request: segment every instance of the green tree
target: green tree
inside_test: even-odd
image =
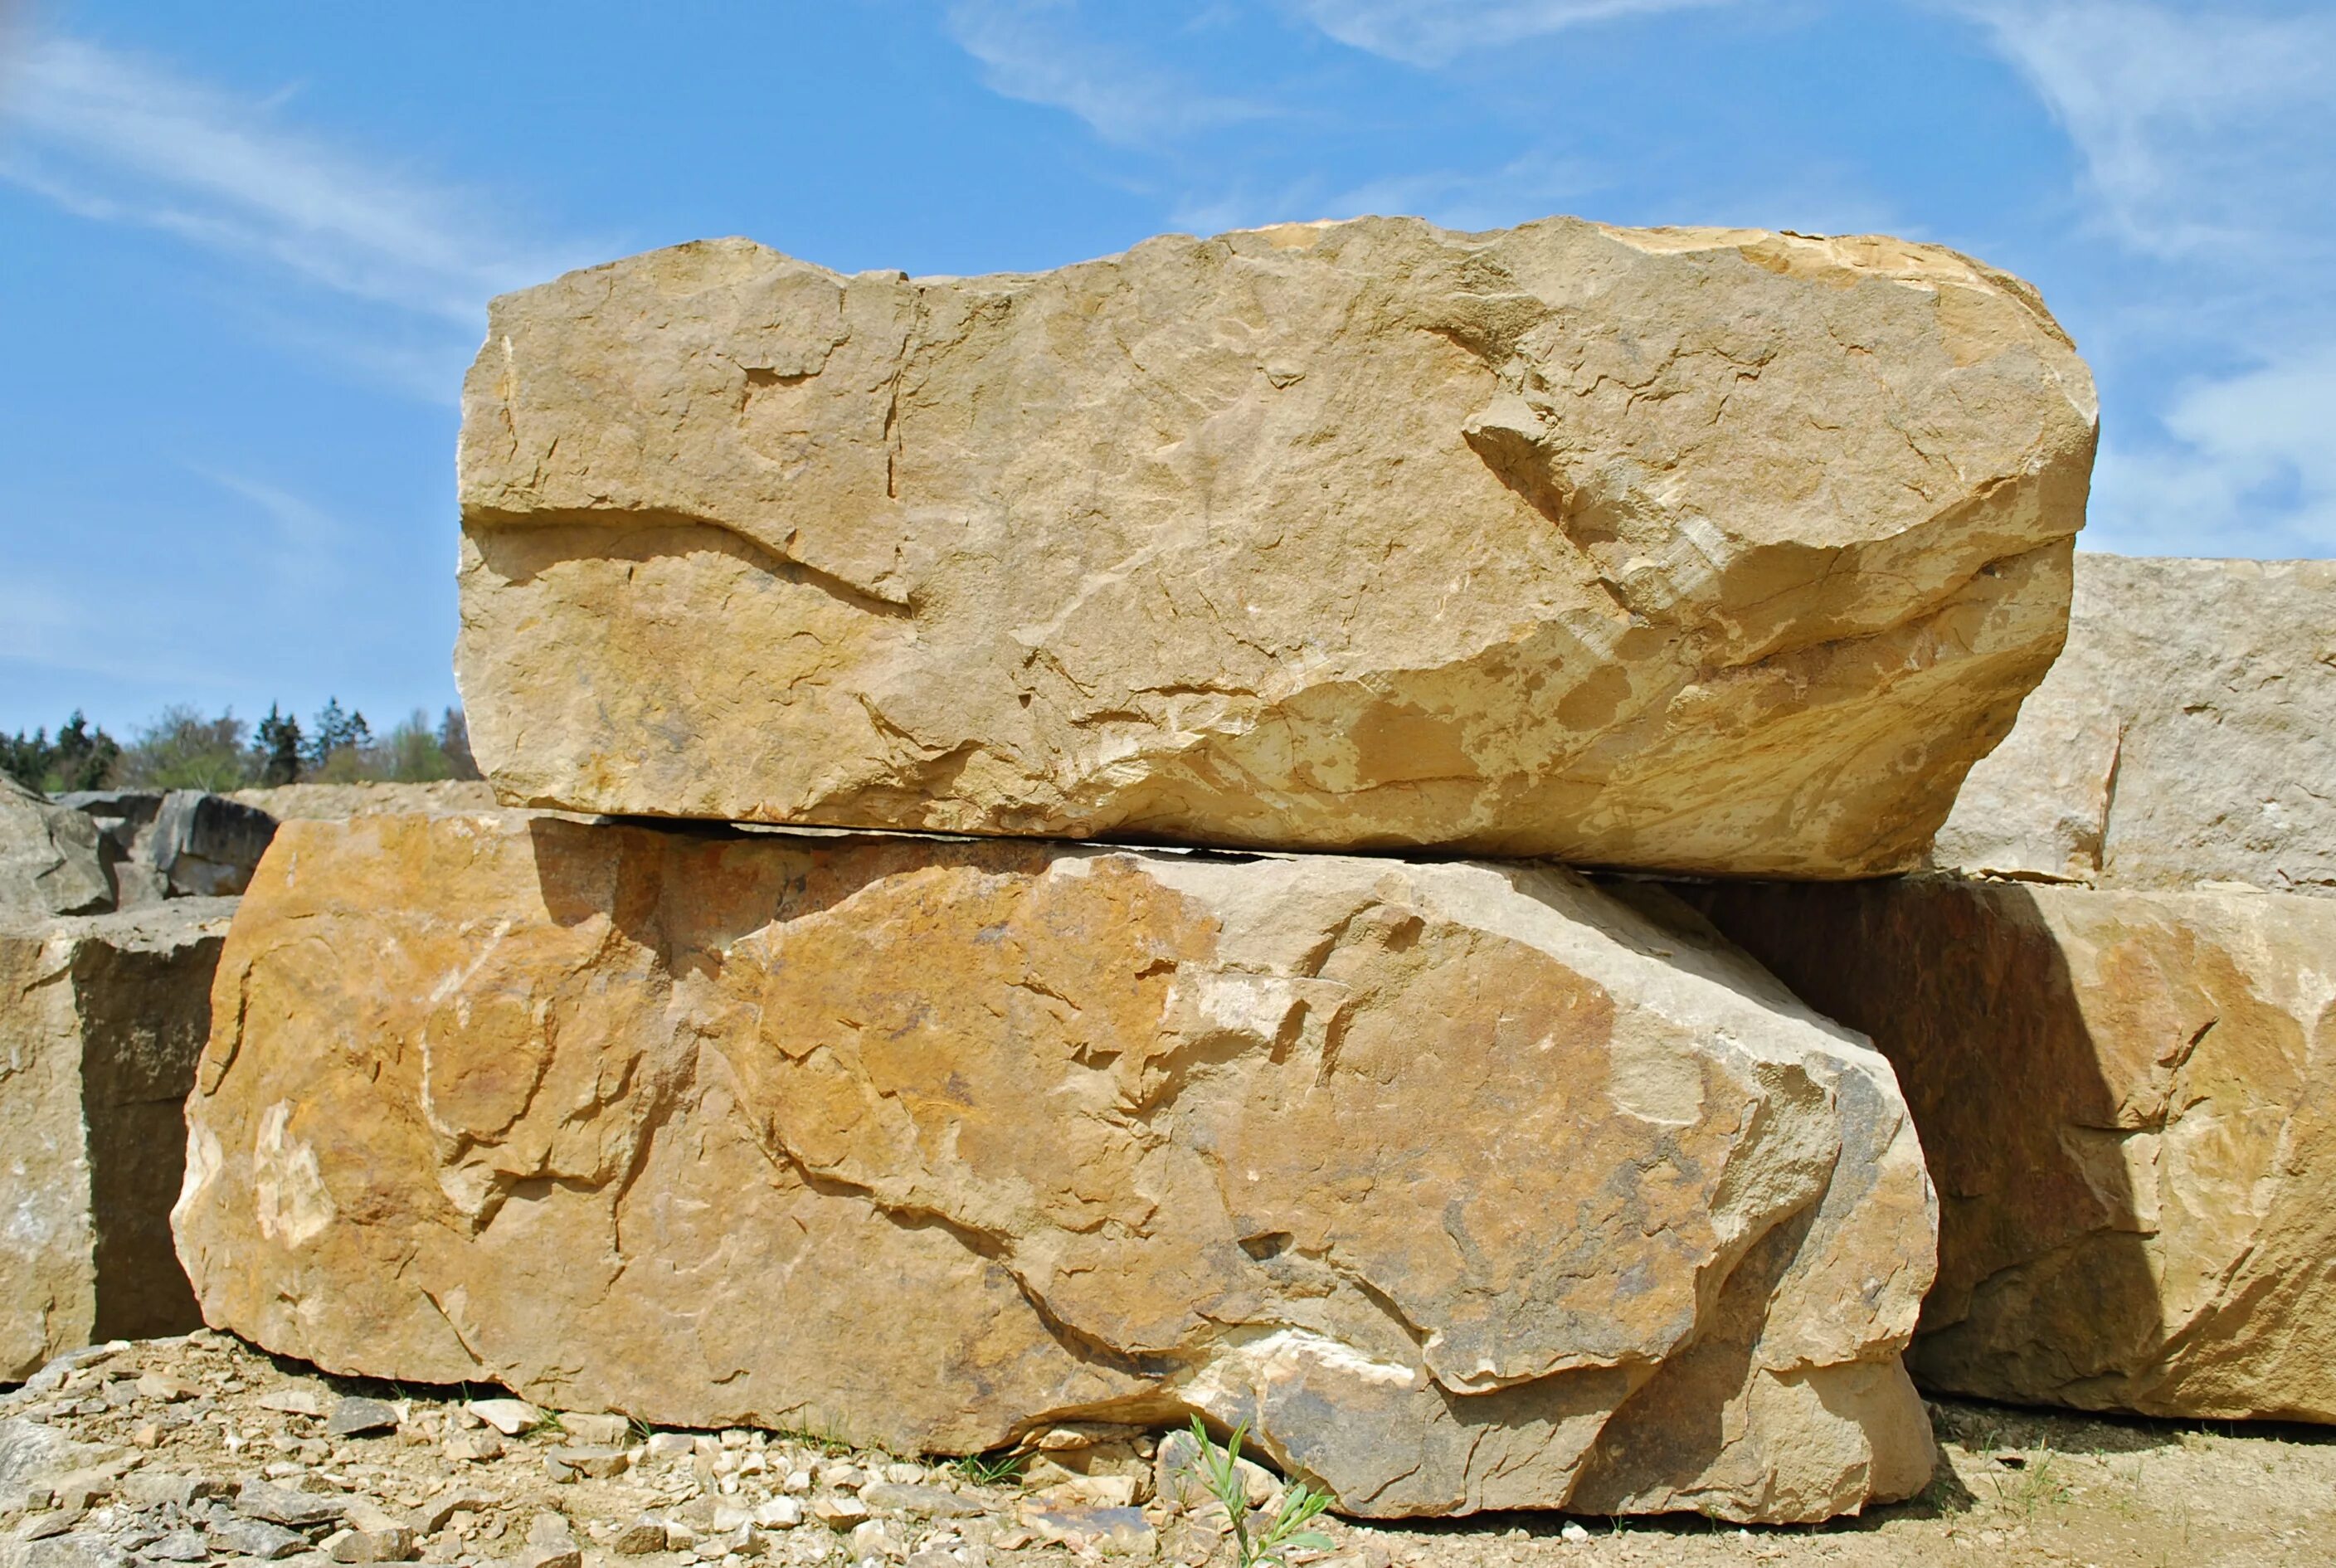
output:
[[[0,734],[0,769],[27,786],[52,794],[105,787],[113,774],[122,748],[101,727],[92,729],[81,710],[76,708],[52,741],[44,728],[38,728],[30,735]]]
[[[114,782],[124,787],[159,789],[189,788],[221,792],[240,788],[250,782],[251,772],[246,745],[247,726],[229,711],[211,719],[190,705],[172,705],[140,731],[131,745],[123,749],[113,770]]]
[[[448,758],[452,772],[450,776],[459,779],[476,780],[482,776],[471,747],[465,712],[460,706],[450,706],[443,710],[437,735],[440,748]]]
[[[320,782],[347,783],[380,776],[369,765],[365,754],[374,745],[370,726],[361,711],[344,711],[335,696],[314,716],[307,735],[307,764],[310,774]]]
[[[252,763],[259,783],[270,786],[288,785],[299,781],[302,770],[302,731],[296,716],[281,715],[278,706],[272,704],[269,712],[258,726]]]

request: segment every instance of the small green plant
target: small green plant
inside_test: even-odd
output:
[[[967,1481],[982,1485],[998,1485],[1018,1478],[1029,1457],[1027,1453],[1006,1450],[995,1453],[967,1456],[951,1462],[951,1466]]]
[[[2032,1518],[2040,1507],[2066,1503],[2071,1497],[2071,1488],[2057,1465],[2058,1456],[2046,1445],[2019,1469],[2008,1483],[2000,1477],[1995,1483],[2000,1505],[2025,1518]]]
[[[1247,1501],[1247,1484],[1238,1463],[1246,1423],[1236,1425],[1222,1449],[1213,1445],[1198,1416],[1192,1418],[1191,1432],[1198,1449],[1197,1466],[1208,1489],[1226,1511],[1231,1522],[1240,1568],[1257,1568],[1265,1563],[1282,1563],[1284,1552],[1301,1549],[1327,1550],[1333,1544],[1327,1536],[1304,1527],[1329,1506],[1331,1497],[1299,1482],[1288,1485],[1276,1514],[1252,1534],[1252,1521]]]

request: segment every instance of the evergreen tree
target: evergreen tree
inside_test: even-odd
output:
[[[31,735],[0,735],[0,769],[31,788],[53,794],[106,787],[122,753],[119,743],[101,727],[92,728],[82,711],[75,709],[52,742],[44,727]]]
[[[57,734],[54,770],[60,781],[57,793],[104,788],[121,754],[121,745],[101,727],[92,730],[80,709],[75,709]]]
[[[254,751],[261,783],[274,787],[297,783],[302,774],[302,733],[297,717],[280,715],[277,706],[272,704],[268,714],[258,726]]]
[[[307,762],[311,772],[321,771],[335,754],[349,744],[349,718],[335,696],[313,716],[307,736]]]
[[[450,706],[444,710],[437,734],[438,743],[450,765],[452,777],[474,781],[482,776],[470,745],[466,716],[462,708]]]

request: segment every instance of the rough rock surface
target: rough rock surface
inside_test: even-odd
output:
[[[234,901],[190,899],[105,915],[0,924],[0,1380],[23,1377],[62,1350],[111,1337],[174,1332],[200,1321],[191,1292],[173,1252],[168,1213],[180,1187],[186,1144],[182,1108],[209,1027],[210,983]]]
[[[2026,704],[2009,739],[1971,771],[1933,852],[1939,866],[2107,887],[2176,888],[2205,881],[2240,881],[2272,890],[2336,895],[2336,562],[2133,558],[2080,552],[2068,648]]]
[[[492,786],[481,780],[445,780],[425,783],[299,784],[236,791],[229,798],[267,812],[280,821],[301,819],[335,820],[358,815],[493,809],[496,803]]]
[[[1908,1364],[1928,1387],[2002,1399],[2166,1415],[2336,1421],[2336,901],[2302,896],[2234,892],[2147,893],[1926,879],[1848,887],[1723,885],[1694,894],[1719,923],[1817,1008],[1872,1036],[1897,1066],[1942,1199],[1940,1271]]]
[[[621,1410],[652,1422],[832,1429],[906,1451],[979,1451],[1056,1420],[1248,1419],[1269,1452],[1368,1516],[1538,1506],[1808,1520],[1920,1488],[1932,1446],[1897,1354],[1932,1273],[1932,1197],[1894,1082],[1864,1042],[1817,1019],[1673,903],[1669,925],[1548,868],[1110,852],[1056,844],[664,831],[503,814],[287,823],[260,870],[221,961],[176,1233],[209,1320],[330,1368],[411,1380],[500,1382],[543,1404]]]
[[[1326,849],[1408,845],[1745,874],[1856,876],[1917,865],[1965,770],[2000,739],[2063,638],[2069,542],[2081,521],[2096,428],[2090,377],[2028,286],[1949,251],[1879,238],[1822,239],[1739,229],[1619,230],[1562,218],[1481,235],[1375,219],[1148,241],[1124,255],[1043,274],[960,279],[834,274],[740,239],[682,246],[581,272],[499,300],[464,396],[462,623],[456,659],[479,759],[504,801],[585,812]]]
[[[57,803],[88,813],[99,829],[101,851],[113,891],[113,908],[131,908],[165,898],[235,896],[243,891],[275,829],[276,817],[250,803],[209,791],[187,789],[166,791],[127,790],[79,792],[57,797]]]
[[[113,894],[102,862],[96,826],[85,814],[56,803],[0,774],[0,920],[84,913],[111,908]]]

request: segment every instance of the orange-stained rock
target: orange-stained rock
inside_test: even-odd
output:
[[[500,298],[463,394],[461,678],[478,758],[507,803],[637,814],[1329,850],[1400,846],[1724,873],[1843,878],[1917,866],[1967,769],[1999,740],[2060,647],[2094,443],[2095,394],[2082,362],[2026,284],[1946,249],[1876,237],[1820,239],[1741,229],[1619,229],[1562,218],[1475,235],[1393,218],[1148,240],[1122,255],[1038,274],[964,278],[842,276],[737,239],[669,248]]]
[[[1730,884],[1689,895],[1812,1005],[1872,1036],[1899,1070],[1942,1200],[1940,1271],[1908,1363],[1928,1388],[1994,1398],[2164,1416],[2336,1420],[2336,902],[2312,896],[2219,891],[2121,892],[1925,879],[1843,887]]]
[[[549,1407],[619,1409],[663,1425],[828,1427],[904,1450],[976,1451],[1060,1420],[1249,1419],[1267,1451],[1368,1515],[1539,1506],[1809,1520],[1917,1490],[1930,1475],[1929,1429],[1897,1359],[1931,1274],[1932,1199],[1894,1081],[1864,1042],[1815,1018],[1673,903],[1639,910],[1552,869],[624,827],[509,813],[287,823],[243,906],[214,993],[218,1025],[195,1098],[179,1246],[211,1322],[336,1370],[416,1380],[501,1382]]]

